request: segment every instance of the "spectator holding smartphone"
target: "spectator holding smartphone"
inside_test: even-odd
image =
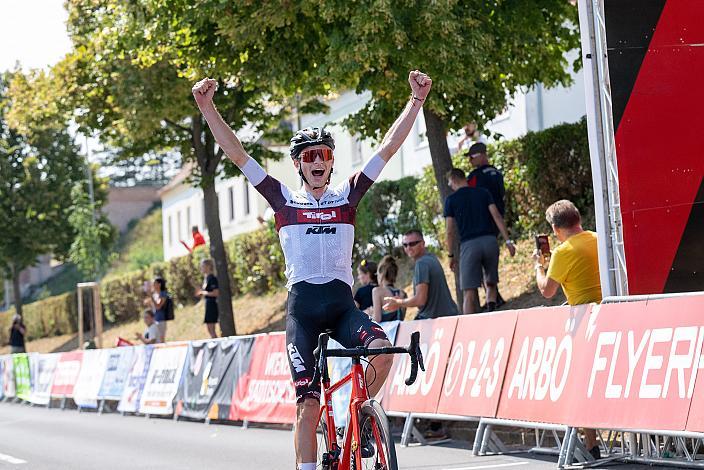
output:
[[[25,345],[26,326],[23,324],[22,317],[18,314],[14,314],[12,324],[10,330],[10,346],[12,354],[18,353],[22,353],[26,352]]]
[[[560,200],[551,205],[546,211],[546,218],[560,244],[552,253],[547,268],[545,258],[537,248],[532,256],[535,262],[536,282],[541,294],[546,298],[552,298],[556,293],[561,285],[569,305],[575,305],[600,302],[602,297],[598,260],[597,233],[582,229],[580,212],[569,200]],[[585,444],[591,455],[596,459],[600,459],[600,451],[595,430],[585,429]]]
[[[203,297],[205,300],[205,317],[204,321],[208,332],[212,338],[217,338],[216,327],[219,316],[219,311],[217,301],[219,294],[219,287],[217,278],[214,274],[214,263],[212,259],[203,259],[200,264],[200,269],[204,276],[203,284],[201,289],[197,289],[195,293],[197,297]]]
[[[159,334],[157,342],[161,343],[165,342],[166,331],[168,294],[166,286],[166,281],[162,277],[158,277],[153,280],[151,288],[151,295],[143,302],[152,309]]]

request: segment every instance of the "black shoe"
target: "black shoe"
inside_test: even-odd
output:
[[[375,450],[373,444],[373,435],[370,422],[370,427],[363,429],[361,435],[361,444],[360,449],[362,458],[367,459],[373,457],[375,453]]]
[[[602,459],[601,458],[600,448],[599,445],[596,445],[589,450],[589,454],[596,460]]]
[[[488,302],[486,307],[486,311],[488,312],[492,312],[496,310],[497,306],[497,303],[493,302]]]
[[[505,301],[499,292],[497,290],[497,298],[496,307],[499,308],[505,304],[506,303]]]

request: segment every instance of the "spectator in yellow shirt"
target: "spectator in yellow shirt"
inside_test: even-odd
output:
[[[552,253],[546,273],[544,257],[536,250],[533,256],[535,264],[537,286],[544,298],[552,298],[556,293],[561,285],[570,306],[601,301],[602,296],[600,282],[598,260],[597,233],[582,229],[580,212],[569,200],[560,200],[551,205],[546,211],[546,218],[560,244]],[[595,430],[584,429],[586,447],[595,459],[601,458]]]

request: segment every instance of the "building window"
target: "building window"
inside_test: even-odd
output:
[[[235,216],[234,195],[234,188],[235,187],[231,186],[228,188],[229,196],[229,219],[230,221],[234,220]]]
[[[202,201],[202,205],[201,203],[202,213],[202,225],[203,231],[204,233],[207,229],[205,215],[205,202],[203,198]]]
[[[244,214],[249,216],[250,210],[249,187],[249,183],[247,181],[243,181],[244,185],[244,192],[243,196],[244,202]]]
[[[363,159],[362,146],[362,139],[361,135],[357,134],[352,138],[352,156],[351,160],[352,166],[357,166],[361,164]]]
[[[179,239],[182,240],[183,238],[182,230],[181,215],[181,210],[177,212],[176,232]]]
[[[168,225],[167,223],[168,235],[169,245],[173,245],[173,240],[172,221],[172,217],[170,214],[168,217]]]
[[[188,231],[191,227],[191,208],[189,205],[186,210],[186,230],[188,233]]]

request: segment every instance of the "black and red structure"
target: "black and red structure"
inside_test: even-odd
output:
[[[627,294],[653,294],[704,290],[704,84],[704,0],[601,0],[608,54],[608,76],[610,80],[611,109],[617,159],[619,209],[628,284]]]

